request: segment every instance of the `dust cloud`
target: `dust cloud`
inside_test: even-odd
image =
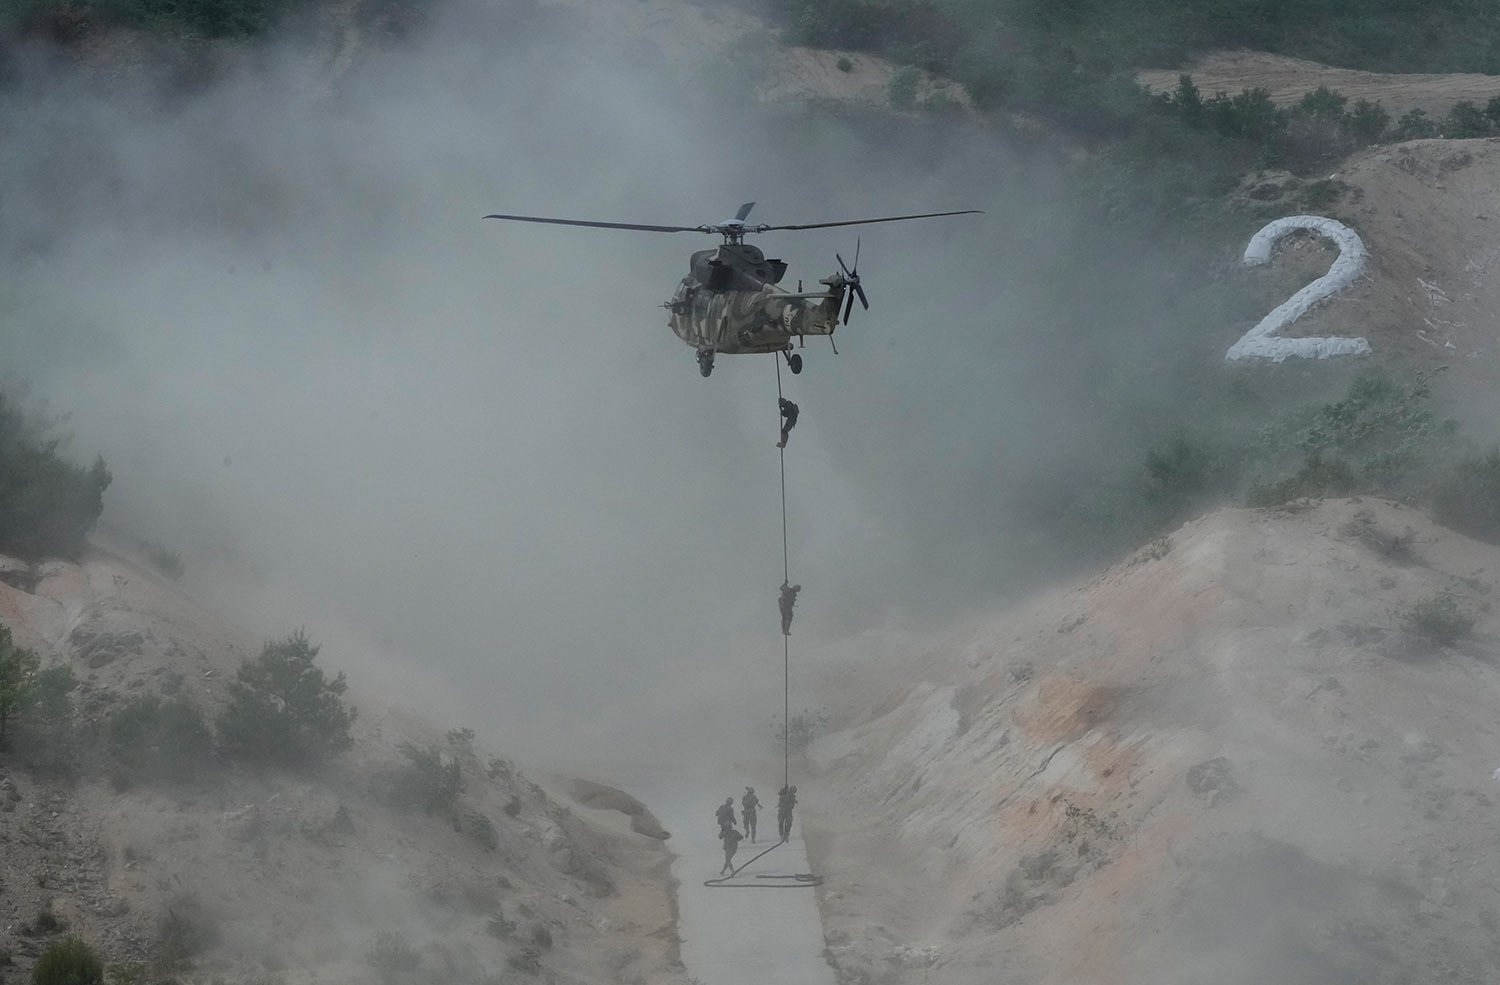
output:
[[[1035,504],[1138,425],[1131,405],[1099,405],[1098,389],[1125,365],[1153,386],[1155,281],[1130,286],[1165,253],[1146,243],[1102,270],[1068,252],[1090,237],[1051,156],[1018,154],[1002,130],[939,117],[901,118],[843,107],[755,107],[743,58],[673,65],[654,42],[593,35],[566,9],[455,3],[420,38],[341,61],[304,36],[251,50],[205,86],[172,86],[147,68],[82,82],[38,53],[23,53],[0,100],[3,188],[5,373],[68,413],[78,455],[105,454],[115,475],[103,523],[122,537],[155,540],[183,553],[188,588],[267,637],[304,624],[356,686],[416,703],[527,758],[581,755],[625,741],[658,748],[765,733],[780,688],[775,596],[781,577],[774,370],[770,359],[726,356],[706,381],[658,309],[708,238],[482,222],[488,211],[676,224],[716,222],[753,199],[755,220],[779,224],[970,207],[986,216],[765,236],[757,242],[810,287],[856,249],[873,307],[836,336],[842,355],[809,345],[804,375],[781,379],[804,413],[787,454],[793,578],[804,583],[797,642],[812,650],[880,625],[910,629],[1029,585],[1058,566],[1035,552]]]

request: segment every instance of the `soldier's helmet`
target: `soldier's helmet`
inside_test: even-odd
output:
[[[791,793],[795,794],[797,790],[797,786],[793,785],[788,789]]]

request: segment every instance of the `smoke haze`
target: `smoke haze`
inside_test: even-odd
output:
[[[792,576],[804,584],[796,642],[809,650],[878,626],[910,628],[1023,587],[1035,575],[1034,534],[1016,522],[1077,457],[1102,454],[1136,425],[1135,408],[1097,402],[1104,380],[1134,373],[1154,382],[1149,319],[1162,282],[1090,300],[1078,285],[1104,279],[1116,287],[1157,266],[1147,245],[1109,271],[1082,271],[1064,254],[1084,237],[1055,165],[1015,154],[1002,134],[967,122],[901,119],[814,107],[756,108],[743,93],[753,71],[735,59],[684,70],[647,39],[623,47],[563,10],[453,5],[413,47],[364,54],[333,80],[327,60],[299,41],[257,50],[204,90],[166,93],[144,70],[106,86],[69,82],[38,56],[23,57],[2,104],[4,246],[16,274],[2,292],[7,374],[71,415],[75,455],[109,459],[106,527],[182,551],[188,588],[268,637],[305,623],[332,667],[531,757],[608,744],[630,722],[662,741],[693,740],[731,704],[757,730],[779,709],[775,595],[781,576],[773,362],[726,356],[706,381],[658,308],[709,238],[481,222],[490,211],[671,224],[715,222],[753,199],[755,220],[779,224],[974,207],[988,214],[849,230],[769,234],[756,241],[810,287],[856,247],[873,308],[836,336],[842,355],[810,345],[804,375],[781,380],[804,411],[788,452]],[[1204,345],[1221,349],[1236,329],[1213,325]]]

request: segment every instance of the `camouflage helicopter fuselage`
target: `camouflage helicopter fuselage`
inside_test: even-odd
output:
[[[766,258],[760,249],[742,242],[727,242],[715,248],[692,253],[689,274],[680,283],[671,300],[664,305],[669,311],[669,326],[681,340],[699,350],[733,354],[785,352],[791,348],[793,340],[812,335],[832,336],[839,322],[839,308],[849,282],[840,272],[820,281],[825,290],[808,293],[791,293],[776,287],[788,268],[782,260]]]

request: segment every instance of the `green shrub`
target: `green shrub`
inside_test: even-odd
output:
[[[103,507],[103,494],[112,479],[102,457],[88,470],[71,464],[61,456],[66,439],[46,436],[58,422],[38,419],[26,414],[0,391],[0,552],[31,558],[54,555],[77,558]]]
[[[104,970],[102,962],[94,950],[79,937],[71,935],[47,947],[33,968],[32,979],[33,985],[98,985],[103,979]]]
[[[1354,490],[1356,481],[1353,470],[1345,463],[1336,459],[1325,459],[1317,452],[1308,457],[1304,464],[1294,475],[1273,484],[1251,486],[1246,502],[1252,507],[1275,507],[1298,499],[1348,495]]]
[[[1494,123],[1474,102],[1462,100],[1454,104],[1440,127],[1443,137],[1454,139],[1479,138],[1492,135],[1495,131]]]
[[[1391,135],[1394,141],[1403,141],[1434,138],[1440,136],[1439,124],[1434,121],[1421,109],[1415,108],[1402,115],[1397,121]]]
[[[320,649],[300,630],[283,640],[267,643],[258,659],[244,661],[230,687],[230,702],[218,722],[223,747],[229,753],[254,762],[292,766],[311,765],[352,746],[350,731],[358,710],[343,707],[342,696],[348,688],[343,672],[330,681],[313,663]]]
[[[64,666],[53,666],[35,673],[28,688],[18,729],[19,746],[28,764],[33,767],[64,774],[71,773],[76,763],[79,739],[74,723],[74,711],[71,693],[77,686],[77,681],[70,669]]]
[[[790,728],[784,730],[780,715],[772,721],[771,725],[778,747],[785,743],[790,753],[799,754],[805,752],[816,739],[827,732],[830,718],[826,710],[816,710],[806,709],[791,715]]]
[[[398,748],[407,761],[407,765],[397,771],[392,782],[392,794],[397,804],[408,807],[419,807],[429,813],[455,817],[457,800],[463,789],[461,765],[457,756],[452,756],[445,762],[441,749],[436,746],[423,748],[404,741]]]
[[[173,901],[162,914],[158,922],[157,937],[152,949],[153,964],[158,971],[167,972],[178,970],[200,954],[217,944],[221,937],[217,921],[194,896],[182,896]]]
[[[1477,620],[1451,592],[1443,591],[1432,597],[1418,601],[1403,615],[1403,624],[1408,631],[1427,640],[1445,645],[1451,644],[1467,636],[1472,630]]]
[[[486,815],[477,811],[464,811],[461,820],[461,827],[464,834],[489,851],[496,851],[499,846],[499,833],[493,821]]]
[[[12,720],[17,717],[28,702],[40,660],[33,652],[15,646],[9,628],[0,623],[0,748],[4,747]]]
[[[181,557],[178,553],[154,542],[140,542],[138,546],[144,553],[150,564],[173,581],[179,581],[185,573],[185,567]]]
[[[1383,107],[1379,99],[1372,103],[1368,99],[1361,98],[1356,101],[1348,119],[1348,128],[1358,143],[1367,144],[1378,142],[1384,135],[1391,122],[1390,114]]]
[[[1449,528],[1490,543],[1500,543],[1500,447],[1486,455],[1466,457],[1453,466],[1435,483],[1430,495],[1432,511],[1436,519]]]
[[[914,108],[916,104],[916,96],[921,77],[921,71],[913,65],[904,65],[891,76],[887,86],[887,97],[892,108],[906,110]]]
[[[148,967],[142,962],[132,962],[128,963],[115,963],[108,966],[106,970],[106,974],[109,985],[144,985],[147,980]]]
[[[391,931],[384,931],[379,933],[367,954],[367,961],[383,982],[397,981],[416,972],[420,965],[420,954],[401,933]]]
[[[28,933],[34,936],[48,936],[58,933],[66,928],[65,922],[48,907],[42,907],[37,913],[29,925]]]
[[[1149,448],[1145,454],[1144,467],[1148,483],[1148,494],[1156,511],[1169,517],[1188,512],[1224,492],[1233,484],[1233,464],[1220,449],[1180,432],[1163,443]]]
[[[114,715],[108,726],[108,750],[114,762],[116,780],[122,786],[138,780],[172,783],[193,781],[198,778],[208,761],[211,751],[211,736],[203,716],[193,704],[184,698],[161,699],[150,696],[135,699]]]

